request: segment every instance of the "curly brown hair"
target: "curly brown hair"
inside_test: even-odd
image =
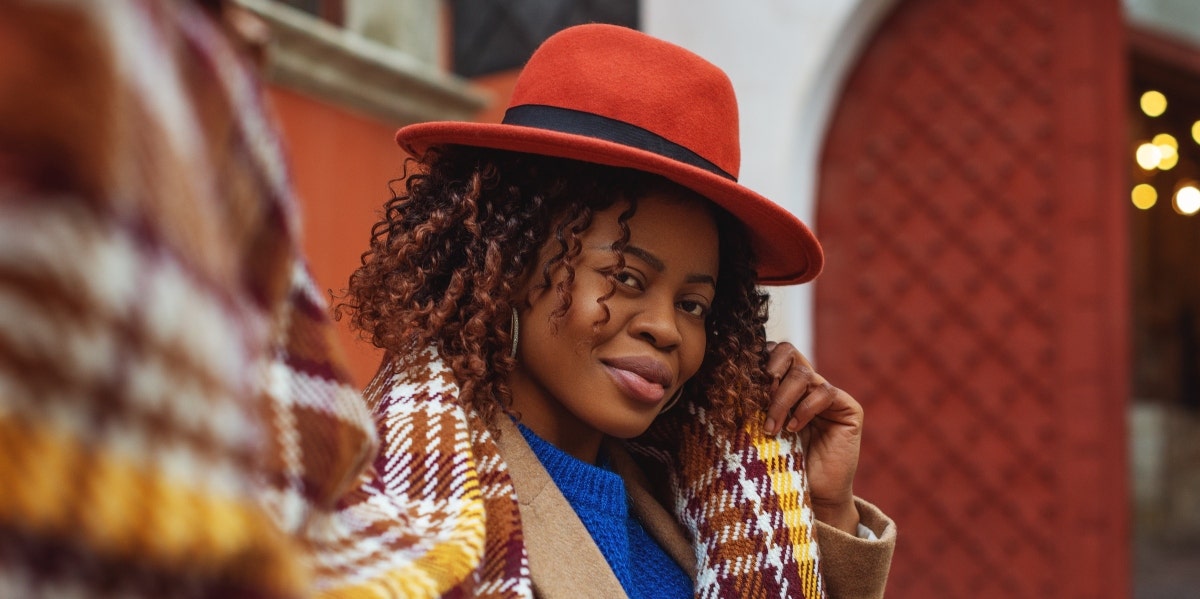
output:
[[[614,271],[623,267],[622,249],[629,239],[628,221],[637,210],[637,200],[653,190],[684,198],[700,196],[657,175],[553,157],[459,146],[431,148],[420,160],[407,163],[417,171],[403,179],[403,191],[385,203],[381,220],[372,227],[370,245],[334,312],[339,319],[348,310],[352,327],[389,354],[400,355],[433,345],[456,377],[462,402],[470,404],[489,423],[512,402],[505,379],[512,370],[510,318],[513,294],[549,242],[552,249],[551,259],[540,265],[540,286],[550,287],[552,273],[563,267],[566,276],[554,287],[561,304],[554,316],[561,317],[570,308],[575,259],[581,252],[580,235],[590,227],[594,215],[622,201],[630,205],[618,218],[624,237],[612,246],[619,262]],[[768,378],[763,367],[768,297],[756,287],[757,276],[744,227],[725,211],[708,201],[718,226],[720,262],[717,288],[707,324],[707,348],[700,371],[685,386],[686,401],[700,401],[720,420],[733,426],[766,405]]]

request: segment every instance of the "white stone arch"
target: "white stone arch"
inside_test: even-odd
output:
[[[642,28],[647,32],[693,50],[728,72],[739,98],[742,145],[741,182],[782,204],[811,226],[814,222],[817,161],[833,111],[845,80],[880,21],[899,0],[753,0],[749,2],[729,2],[725,0],[642,0]],[[811,356],[813,346],[813,292],[811,285],[773,290],[771,337],[791,341]]]
[[[822,68],[815,72],[798,105],[798,117],[790,152],[795,168],[788,173],[789,196],[795,204],[790,208],[805,222],[815,227],[819,165],[820,156],[837,103],[842,94],[846,80],[880,23],[900,0],[859,0],[845,17],[831,45],[827,46]],[[794,340],[808,356],[814,353],[814,285],[821,283],[819,278],[816,283],[775,293],[775,304],[797,317],[782,322],[781,335]]]

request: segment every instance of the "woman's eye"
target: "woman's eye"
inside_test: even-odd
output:
[[[708,308],[705,304],[695,301],[686,300],[679,302],[678,306],[681,310],[690,315],[702,318],[707,316]]]
[[[622,285],[638,290],[642,290],[643,286],[641,281],[634,273],[627,271],[623,271],[613,274],[613,280]]]

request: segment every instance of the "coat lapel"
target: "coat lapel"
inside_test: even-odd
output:
[[[528,554],[531,579],[537,596],[546,599],[589,597],[626,597],[625,592],[588,532],[541,464],[516,427],[507,417],[500,417],[499,451],[508,467],[519,505],[523,534]]]

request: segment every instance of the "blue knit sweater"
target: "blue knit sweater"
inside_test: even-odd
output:
[[[634,599],[683,598],[693,596],[692,580],[645,530],[629,509],[624,482],[610,467],[607,460],[602,457],[600,466],[592,465],[571,456],[539,437],[524,425],[518,425],[523,436],[588,531],[628,596]]]

